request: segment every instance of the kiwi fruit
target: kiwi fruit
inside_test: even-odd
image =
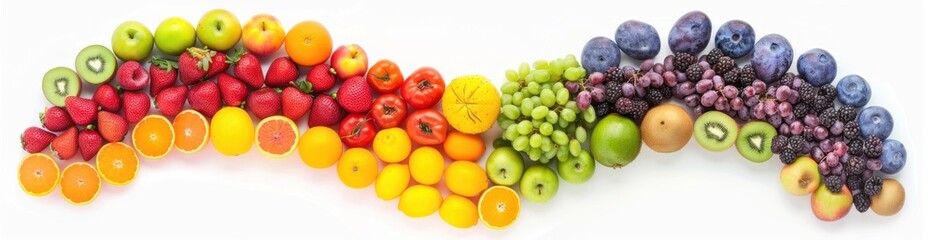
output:
[[[91,45],[81,50],[78,54],[75,61],[75,68],[80,78],[89,83],[94,84],[100,84],[105,83],[113,78],[117,64],[116,59],[112,51],[101,45]]]
[[[42,87],[43,93],[48,101],[55,106],[64,107],[65,105],[65,98],[69,96],[78,96],[81,90],[81,83],[77,74],[72,70],[66,67],[57,67],[48,71],[44,76],[42,82]]]
[[[752,121],[745,124],[740,130],[738,138],[736,142],[736,148],[743,157],[753,162],[764,162],[768,160],[773,156],[773,152],[771,150],[773,137],[777,136],[777,131],[771,124],[760,121]]]
[[[694,123],[694,136],[697,142],[704,148],[710,151],[718,152],[730,148],[736,141],[738,134],[738,127],[736,123],[730,116],[718,111],[710,111],[703,114],[696,119]]]

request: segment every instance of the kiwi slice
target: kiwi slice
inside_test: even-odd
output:
[[[771,150],[773,137],[777,136],[777,131],[771,124],[760,121],[752,121],[745,124],[740,131],[736,144],[736,148],[741,155],[752,162],[764,162],[768,160],[773,156],[773,152]]]
[[[99,84],[104,83],[112,79],[114,75],[117,63],[114,54],[106,47],[99,45],[91,45],[81,50],[77,56],[75,62],[75,67],[80,78],[92,84]]]
[[[57,67],[47,71],[43,78],[42,85],[43,93],[49,102],[55,106],[64,107],[65,103],[65,98],[69,96],[78,96],[81,90],[81,83],[76,73],[72,70],[66,67]]]
[[[696,119],[694,126],[694,136],[697,142],[704,148],[710,151],[714,151],[718,152],[730,148],[736,140],[738,135],[738,127],[736,123],[730,116],[718,111],[710,111],[703,114]]]

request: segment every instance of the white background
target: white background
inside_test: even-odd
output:
[[[16,1],[4,1],[0,7],[0,42],[2,98],[2,135],[0,149],[6,159],[0,163],[0,239],[33,239],[46,235],[94,237],[179,235],[184,236],[288,236],[305,238],[480,239],[598,238],[726,236],[732,238],[869,238],[918,239],[922,234],[923,214],[930,218],[932,206],[921,206],[931,200],[931,178],[922,179],[932,168],[925,161],[922,129],[929,132],[930,90],[930,63],[922,65],[922,33],[922,15],[920,1],[869,1],[865,3],[824,3],[820,1],[727,2],[711,1],[687,1],[683,3],[652,1],[610,1],[595,3],[514,3],[510,1],[400,4],[341,1],[272,3],[264,1],[222,2],[113,1],[107,3]],[[896,122],[892,137],[903,141],[909,152],[907,167],[895,176],[906,188],[908,198],[900,214],[888,218],[853,210],[842,220],[830,223],[817,220],[810,211],[810,197],[794,197],[782,190],[777,177],[782,164],[776,158],[760,165],[745,160],[732,149],[719,153],[706,152],[692,140],[680,153],[658,154],[645,147],[637,161],[618,171],[599,166],[593,179],[582,186],[562,183],[556,197],[545,205],[524,201],[518,221],[508,230],[494,231],[480,225],[467,230],[451,228],[436,215],[413,220],[396,211],[396,201],[380,201],[371,187],[354,191],[342,185],[333,168],[315,171],[305,166],[296,154],[283,160],[270,160],[253,151],[237,158],[220,157],[210,146],[193,156],[174,152],[161,160],[143,159],[137,178],[126,187],[105,186],[93,204],[77,207],[64,202],[58,189],[44,197],[31,197],[21,191],[14,176],[23,153],[18,136],[25,128],[39,124],[37,114],[48,105],[38,85],[45,71],[56,66],[73,66],[75,54],[87,44],[102,44],[109,47],[112,30],[124,20],[140,20],[153,31],[163,18],[176,15],[188,19],[194,26],[203,13],[218,6],[235,12],[242,24],[254,14],[269,13],[279,18],[287,29],[301,20],[319,20],[329,29],[335,44],[358,43],[366,50],[372,63],[385,57],[399,63],[405,75],[420,66],[434,66],[448,79],[467,74],[484,74],[500,85],[504,69],[516,67],[520,62],[579,53],[584,43],[594,36],[613,37],[617,24],[635,18],[654,25],[663,39],[662,55],[670,53],[665,40],[672,23],[686,11],[701,9],[712,18],[714,31],[725,21],[740,18],[752,24],[758,37],[777,32],[789,38],[797,55],[816,46],[830,51],[838,61],[838,78],[855,72],[868,79],[874,91],[870,104],[888,107]],[[483,135],[488,142],[500,133],[498,128]]]

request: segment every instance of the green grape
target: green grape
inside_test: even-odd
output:
[[[507,147],[511,147],[511,142],[505,139],[501,138],[498,138],[493,141],[492,145],[494,148]]]
[[[519,83],[510,81],[504,82],[501,88],[502,92],[505,94],[511,94],[519,91],[521,87]]]
[[[559,114],[554,111],[549,111],[548,115],[546,117],[546,121],[552,124],[557,124],[557,123],[559,119]]]
[[[525,89],[528,90],[528,93],[533,96],[538,95],[540,95],[539,94],[541,90],[541,84],[537,82],[529,82],[526,87]]]
[[[527,153],[529,157],[532,161],[538,161],[540,160],[542,156],[542,152],[541,150],[536,148],[531,148]]]
[[[503,115],[504,116],[509,119],[514,120],[518,119],[519,115],[521,114],[519,108],[514,105],[506,105],[501,108]]]
[[[569,124],[568,122],[563,120],[564,119],[560,119],[558,122],[558,126],[561,128],[566,128]]]
[[[535,107],[542,106],[541,98],[538,96],[533,96],[529,99],[531,99],[534,105],[533,106]]]
[[[560,76],[564,73],[565,69],[565,68],[562,63],[557,60],[552,60],[550,63],[550,67],[549,71],[552,76],[558,76],[560,79]]]
[[[553,107],[556,102],[556,97],[554,92],[550,89],[545,88],[547,89],[543,89],[539,95],[541,100],[542,104],[547,107]]]
[[[563,162],[568,160],[570,158],[569,154],[569,150],[568,146],[564,145],[557,147],[557,152],[556,157],[557,157],[559,161]]]
[[[568,67],[580,67],[580,65],[578,61],[577,60],[576,56],[572,54],[568,54],[564,59]]]
[[[549,89],[553,89],[553,86],[556,85],[556,84],[549,82],[545,83],[543,83],[541,84],[541,88],[544,90]]]
[[[569,89],[563,88],[557,91],[555,95],[556,97],[556,104],[563,105],[567,103],[570,97]]]
[[[571,156],[578,157],[582,149],[581,150],[581,145],[579,141],[577,139],[573,139],[572,141],[571,139],[568,146]]]
[[[593,121],[595,122],[584,122],[583,124],[586,129],[592,129],[597,125],[598,121]]]
[[[561,89],[565,89],[563,82],[558,82],[554,84],[553,83],[551,90],[556,93]]]
[[[532,134],[529,138],[529,145],[533,148],[537,148],[541,147],[543,136],[538,133],[534,133],[536,134]]]
[[[532,109],[534,108],[534,104],[532,100],[533,99],[527,98],[525,99],[523,99],[521,104],[520,106],[520,110],[523,116],[531,116]]]
[[[584,142],[587,140],[588,136],[588,135],[585,128],[580,126],[577,126],[575,132],[575,139],[579,140],[580,142]]]
[[[532,79],[534,82],[543,83],[550,81],[551,81],[551,75],[548,70],[538,69],[531,72]]]
[[[552,124],[547,122],[540,124],[539,127],[539,133],[540,133],[545,136],[550,136],[552,133],[554,129]]]
[[[551,139],[546,137],[543,137],[541,141],[542,141],[540,148],[544,151],[550,151],[556,148],[555,147],[555,146]]]
[[[568,101],[564,106],[565,109],[569,109],[576,113],[580,112],[580,110],[577,106],[576,101]]]
[[[596,119],[596,115],[595,110],[593,105],[590,106],[582,112],[582,116],[585,121],[588,122],[594,122]]]
[[[516,124],[516,122],[514,120],[510,120],[504,116],[503,115],[501,120],[500,118],[499,125],[502,129],[506,129],[508,127]]]
[[[522,101],[524,98],[524,94],[521,92],[517,92],[513,94],[512,95],[512,105],[520,105]]]
[[[544,119],[533,119],[531,122],[533,126],[539,126],[545,122]]]
[[[505,73],[505,75],[506,79],[510,82],[517,82],[519,78],[518,72],[516,70],[512,69],[508,69]]]
[[[505,139],[512,141],[516,139],[519,135],[517,129],[517,125],[515,124],[508,126],[504,131],[503,135]]]
[[[531,73],[527,75],[525,75],[525,77],[523,79],[526,83],[531,82],[533,82],[533,77]]]
[[[520,79],[524,79],[529,80],[525,77],[528,76],[530,72],[530,68],[528,63],[524,62],[520,64],[518,70],[518,76]]]
[[[528,120],[523,120],[517,124],[517,132],[521,135],[527,135],[532,132],[533,128],[532,122]]]
[[[515,150],[520,151],[525,151],[529,146],[529,140],[527,136],[523,135],[520,135],[513,140],[512,141],[512,145]]]
[[[556,144],[561,145],[567,145],[569,141],[567,134],[563,131],[559,130],[555,131],[554,131],[550,137],[552,141]]]
[[[544,152],[543,157],[544,160],[545,158],[545,161],[549,161],[552,159],[554,159],[557,153],[557,148],[552,148],[551,151],[547,151],[541,150]]]
[[[576,114],[573,110],[566,108],[564,110],[563,108],[560,114],[560,115],[562,119],[568,122],[572,122],[576,120]]]
[[[534,61],[532,65],[536,70],[543,69],[548,69],[549,67],[548,63],[546,60],[540,59],[535,61]]]
[[[578,81],[582,79],[585,73],[578,71],[581,69],[579,68],[573,67],[575,68],[570,68],[564,71],[563,76],[566,79],[570,81]]]
[[[549,111],[548,107],[544,106],[538,106],[534,108],[531,114],[531,117],[534,119],[543,119],[547,115]]]

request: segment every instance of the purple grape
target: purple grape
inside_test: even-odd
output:
[[[693,111],[695,116],[699,116],[704,113],[704,108],[701,106],[697,106],[693,108]]]
[[[825,157],[825,153],[818,147],[813,147],[812,149],[811,147],[810,155],[812,159],[814,159],[819,160],[824,158]]]
[[[844,175],[844,169],[842,164],[838,164],[837,166],[832,169],[831,173],[833,173],[835,175]]]
[[[820,125],[820,121],[818,117],[817,116],[812,114],[809,114],[804,117],[804,124],[807,126],[811,127],[815,127]]]
[[[643,75],[636,80],[636,85],[642,88],[645,88],[650,86],[651,85],[651,81],[647,76]]]
[[[798,91],[792,90],[792,91],[788,99],[787,98],[787,102],[794,104],[798,103],[798,101],[800,96]]]
[[[793,115],[793,107],[790,103],[786,102],[782,102],[778,104],[779,115],[783,117],[783,118],[788,117]]]
[[[758,93],[762,93],[766,91],[767,84],[764,82],[760,80],[756,80],[752,82],[752,87],[755,88],[756,92]]]
[[[730,106],[732,110],[737,110],[737,111],[742,108],[746,108],[745,107],[743,100],[739,98],[732,98],[730,101]]]
[[[704,71],[702,75],[702,79],[712,79],[715,75],[716,77],[716,73],[715,71],[711,69],[708,69]]]
[[[715,91],[706,91],[702,96],[700,102],[702,106],[707,107],[712,107],[715,103],[717,100],[719,96],[718,95]]]
[[[683,82],[687,81],[687,75],[683,72],[676,72],[677,81],[679,82]]]
[[[707,61],[699,60],[698,64],[701,68],[702,71],[706,71],[711,69],[711,67],[709,63]]]
[[[745,105],[748,107],[753,107],[759,104],[760,103],[758,98],[752,97],[751,98],[747,98],[745,101]]]
[[[874,174],[872,170],[866,169],[865,169],[862,174],[862,178],[865,179],[871,178]]]
[[[675,86],[674,93],[675,97],[682,98],[683,98],[689,95],[696,93],[695,89],[694,84],[693,82],[682,82],[684,83],[679,83]]]
[[[776,87],[772,86],[770,87],[768,87],[766,93],[767,96],[771,96],[774,97],[776,93]]]
[[[657,73],[654,72],[650,72],[644,75],[650,79],[650,85],[653,87],[659,87],[663,85],[664,83],[664,81],[661,75]]]
[[[603,102],[606,100],[605,97],[605,90],[602,88],[598,88],[596,87],[591,90],[591,97],[594,101],[599,102]]]
[[[840,163],[845,164],[847,163],[850,157],[848,153],[844,153],[840,159]]]
[[[825,128],[821,126],[818,126],[814,128],[814,137],[819,140],[823,140],[827,138],[829,135],[829,131]]]
[[[666,71],[674,71],[674,55],[670,55],[666,56],[663,62],[664,62],[664,66]]]
[[[595,85],[602,84],[604,81],[606,77],[604,73],[600,72],[593,72],[589,77],[589,81],[590,83]]]
[[[642,72],[647,72],[651,71],[654,66],[654,60],[652,59],[646,59],[648,60],[644,60],[639,66],[639,70]]]
[[[722,88],[722,92],[725,97],[733,99],[738,97],[739,92],[737,88],[735,86],[729,85]]]
[[[631,97],[635,95],[635,93],[636,87],[631,83],[626,82],[628,83],[623,83],[621,88],[623,97],[631,98]]]
[[[787,101],[789,98],[791,94],[791,88],[787,86],[781,86],[777,88],[775,96],[779,101]]]
[[[743,89],[743,96],[749,98],[750,98],[756,95],[756,93],[755,88],[751,87],[752,86],[748,86]]]
[[[716,109],[720,111],[726,111],[730,109],[729,102],[726,97],[721,96],[717,98],[715,104],[714,104]]]
[[[802,134],[802,135],[807,136],[813,136],[813,127],[809,126],[805,126],[803,131]]]
[[[713,84],[712,80],[704,79],[699,81],[698,81],[696,85],[695,84],[696,92],[701,93],[705,93],[709,91],[713,88]]]
[[[782,135],[789,135],[790,133],[790,128],[788,124],[782,123],[778,129],[779,134]]]
[[[565,82],[565,88],[568,89],[569,92],[573,94],[573,93],[577,93],[579,89],[579,84],[575,82],[573,82],[567,81],[569,82]]]
[[[577,100],[576,102],[579,109],[586,109],[590,106],[591,102],[591,92],[586,90],[581,92],[577,95]]]
[[[749,110],[747,107],[743,107],[738,110],[737,111],[737,116],[740,120],[747,121],[748,121],[750,117],[749,114]]]
[[[791,134],[794,135],[799,135],[803,132],[804,128],[804,124],[800,121],[794,121],[788,126],[790,126]]]
[[[662,75],[664,82],[666,86],[673,87],[678,83],[676,74],[675,73],[670,71],[667,71],[662,74]]]
[[[827,175],[830,173],[830,169],[827,165],[826,162],[821,161],[818,165],[820,174],[823,175]],[[820,159],[818,158],[813,158],[816,159]]]
[[[755,119],[762,120],[766,118],[766,114],[764,109],[764,105],[761,103],[754,105],[752,113]]]
[[[847,153],[848,147],[845,143],[841,141],[838,141],[833,144],[833,152],[838,155],[842,155],[846,153]]]
[[[882,169],[882,161],[879,159],[867,159],[865,165],[866,168],[873,171],[878,171]]]
[[[634,67],[630,66],[625,66],[621,69],[623,70],[624,78],[628,80],[628,79],[632,79],[635,74],[636,74],[636,70]]]
[[[645,88],[640,87],[636,87],[638,88],[635,88],[636,92],[636,96],[641,98],[644,97],[645,93]]]
[[[778,108],[777,104],[773,101],[767,101],[765,102],[764,103],[764,109],[766,114],[769,115],[776,115],[777,111],[778,113]]]
[[[769,115],[768,118],[769,122],[772,126],[777,128],[778,127],[782,124],[783,121],[781,117],[777,115]]]
[[[831,134],[835,136],[839,136],[843,131],[845,126],[844,123],[838,120],[837,122],[836,120],[830,129]]]
[[[714,76],[712,79],[714,86],[715,89],[722,89],[725,85],[724,80],[719,76]]]
[[[653,71],[656,73],[661,74],[665,72],[666,72],[664,65],[661,63],[655,63],[654,68],[653,66]]]
[[[684,97],[684,101],[685,105],[692,108],[698,106],[699,102],[699,98],[700,98],[698,94],[691,94],[689,95]]]
[[[784,122],[787,124],[792,124],[790,123],[794,122],[798,120],[792,115],[787,116],[783,117]]]
[[[834,153],[827,153],[824,159],[827,163],[828,167],[835,167],[839,165],[840,161],[839,156]]]

